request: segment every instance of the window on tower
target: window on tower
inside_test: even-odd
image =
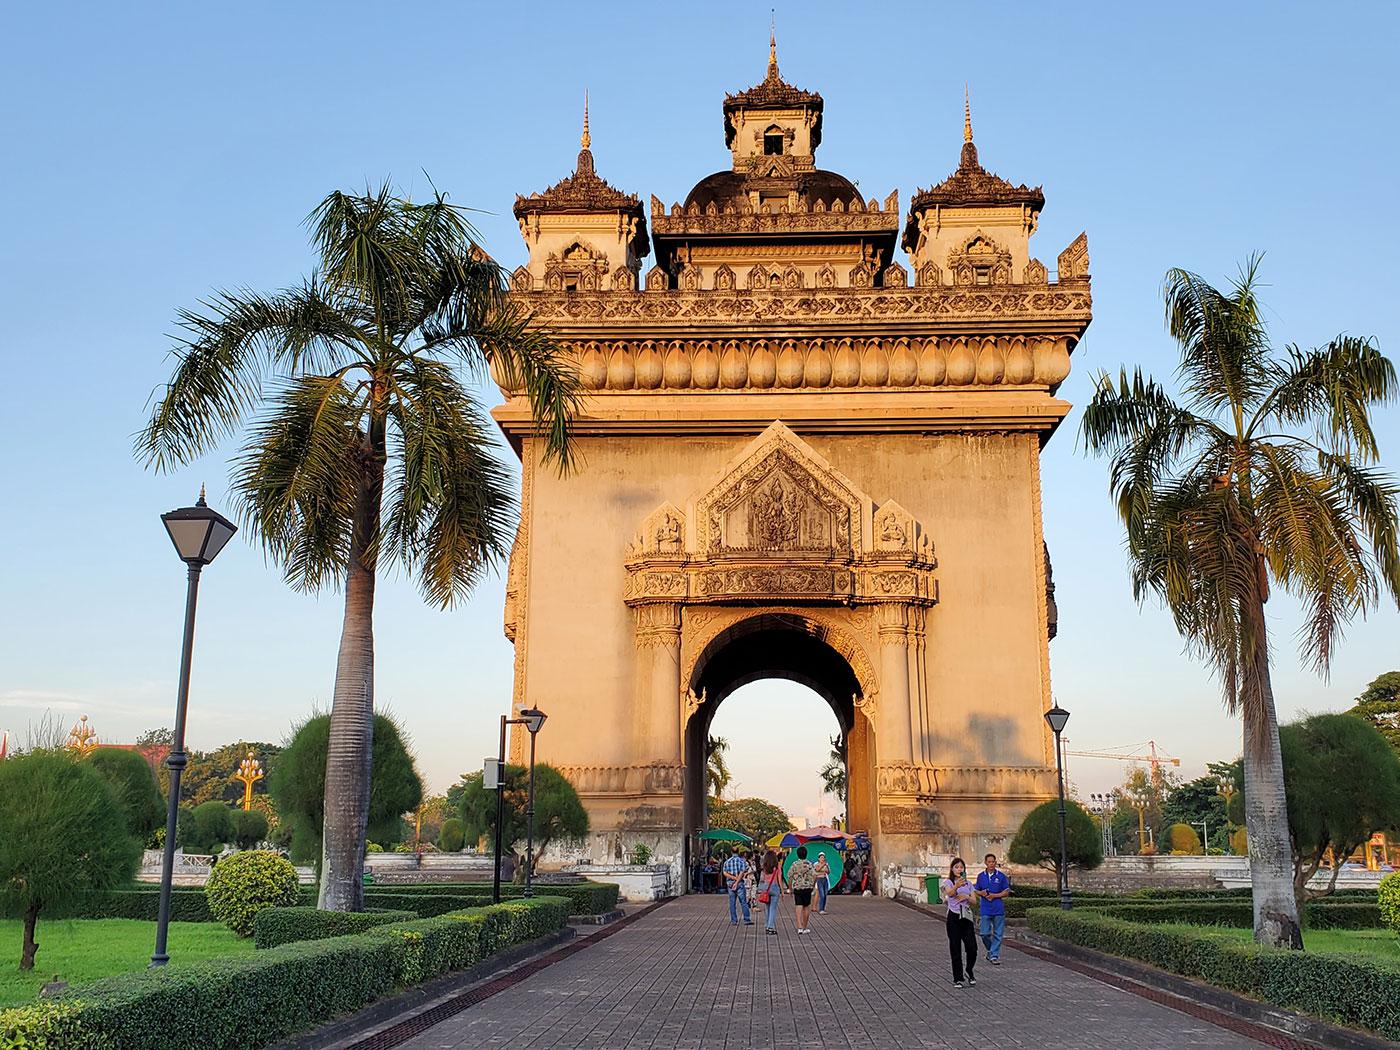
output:
[[[763,134],[764,155],[783,155],[785,136],[781,128],[775,126],[770,128]]]

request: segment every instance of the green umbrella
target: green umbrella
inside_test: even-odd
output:
[[[738,842],[748,844],[752,842],[751,838],[742,832],[724,828],[712,828],[699,835],[700,840],[715,841]]]

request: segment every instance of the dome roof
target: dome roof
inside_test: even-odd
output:
[[[721,211],[727,205],[747,204],[749,190],[761,187],[766,189],[775,185],[775,179],[759,178],[727,169],[709,175],[696,184],[684,201],[687,208],[693,203],[704,210],[711,202]],[[861,199],[859,189],[849,180],[838,173],[817,169],[780,182],[793,186],[806,201],[809,207],[819,202],[827,209],[838,200],[845,204]]]

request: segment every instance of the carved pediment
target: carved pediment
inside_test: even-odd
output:
[[[828,463],[780,422],[776,422],[746,450],[711,490],[696,501],[699,549],[705,554],[811,552],[853,558],[859,540],[861,498],[851,485],[835,473]]]

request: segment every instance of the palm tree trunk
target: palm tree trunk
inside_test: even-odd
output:
[[[22,955],[19,968],[22,972],[34,969],[35,957],[38,945],[34,938],[39,908],[38,903],[30,903],[25,909],[23,919],[24,923],[23,934]]]
[[[1259,944],[1297,949],[1303,947],[1294,889],[1292,856],[1278,728],[1269,667],[1267,633],[1262,602],[1258,602],[1253,652],[1245,672],[1242,712],[1246,826],[1248,833],[1255,939]]]
[[[363,449],[361,485],[356,507],[346,585],[344,615],[334,689],[328,745],[324,806],[324,827],[319,908],[334,911],[359,911],[363,909],[363,870],[369,809],[374,705],[374,655],[373,610],[376,579],[375,539],[379,533],[384,466],[383,454],[376,454],[372,438]]]

